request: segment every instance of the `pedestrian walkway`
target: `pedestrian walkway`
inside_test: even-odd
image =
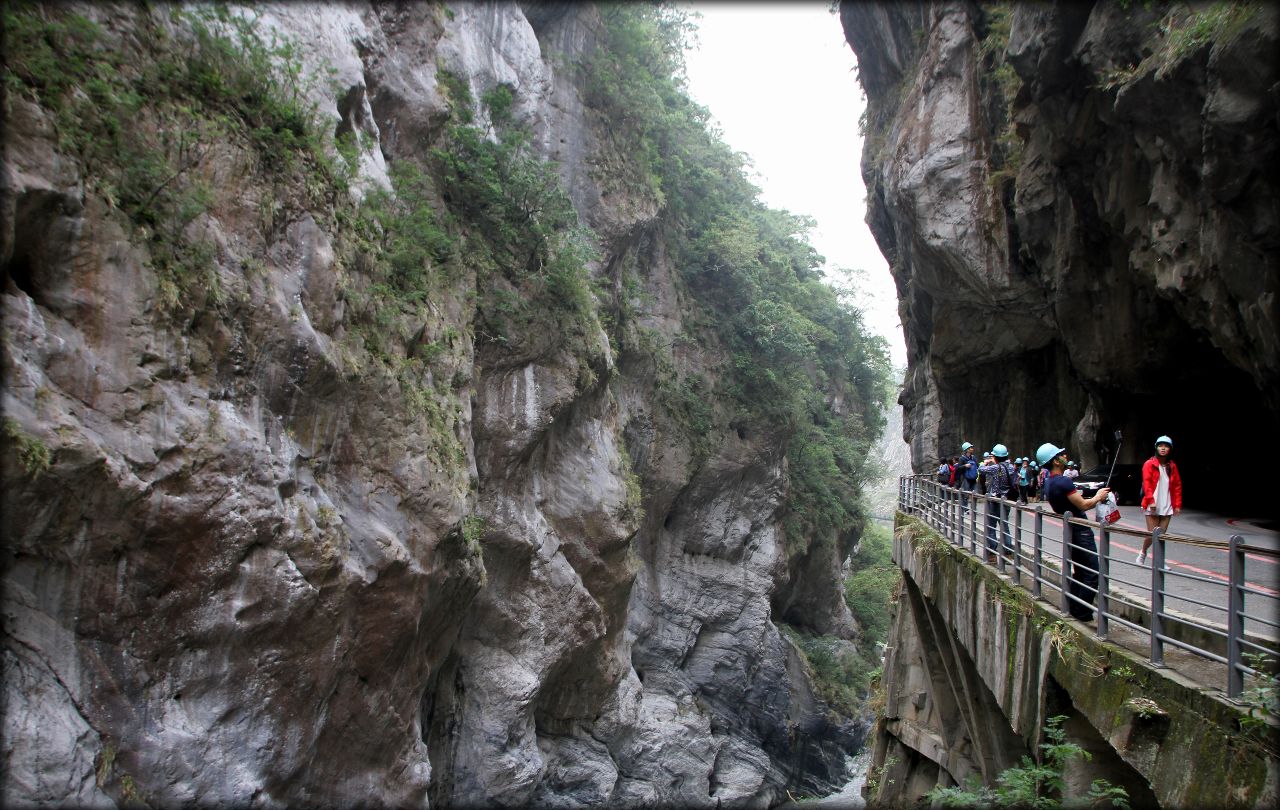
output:
[[[1156,665],[1171,666],[1198,685],[1239,699],[1247,680],[1255,681],[1280,658],[1280,555],[1273,537],[1257,534],[1212,538],[1154,532],[1149,566],[1135,565],[1134,557],[1148,533],[1139,528],[1070,519],[1069,524],[1092,527],[1098,546],[1097,561],[1082,565],[1077,557],[1067,573],[1071,594],[1062,593],[1063,559],[1070,557],[1070,537],[1062,518],[1039,505],[1024,506],[943,486],[928,476],[908,476],[900,481],[900,509],[922,519],[954,545],[968,551],[1024,588],[1067,613],[1072,606],[1083,612],[1081,581],[1097,578],[1096,619],[1084,624],[1100,637],[1141,653]]]

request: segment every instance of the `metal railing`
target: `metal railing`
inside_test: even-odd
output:
[[[1277,638],[1280,590],[1247,581],[1249,560],[1275,567],[1280,551],[1246,544],[1240,535],[1232,535],[1226,542],[1162,532],[1159,528],[1152,532],[1044,512],[1039,508],[943,485],[928,476],[901,476],[899,483],[899,509],[922,519],[957,548],[963,549],[1010,577],[1015,584],[1071,615],[1096,614],[1098,637],[1106,639],[1114,623],[1150,638],[1150,663],[1163,668],[1166,644],[1225,666],[1225,694],[1232,699],[1241,697],[1245,676],[1266,677],[1280,651]],[[1130,579],[1117,573],[1116,536],[1152,541],[1149,581]],[[1228,553],[1227,577],[1190,565],[1167,566],[1169,545],[1208,548]],[[1075,539],[1074,526],[1093,529],[1097,553]],[[1197,592],[1209,591],[1208,599],[1172,588],[1181,581],[1202,583]],[[1201,616],[1173,609],[1169,603],[1192,606]],[[1137,592],[1123,590],[1125,584]]]

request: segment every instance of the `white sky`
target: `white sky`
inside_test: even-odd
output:
[[[730,147],[751,157],[764,201],[770,206],[813,217],[818,222],[810,241],[827,260],[827,274],[838,286],[854,288],[868,328],[887,338],[894,367],[905,366],[905,350],[893,282],[887,265],[864,221],[866,192],[859,170],[862,147],[857,125],[865,100],[855,74],[856,58],[844,40],[838,16],[829,12],[829,1],[778,4],[693,2],[686,6],[700,13],[698,47],[687,54],[689,87],[693,97],[711,111]],[[856,271],[852,278],[839,282],[835,269]]]

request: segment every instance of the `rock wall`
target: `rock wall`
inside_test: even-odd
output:
[[[4,136],[4,655],[3,794],[5,804],[459,805],[766,806],[789,788],[815,792],[839,783],[862,731],[826,711],[795,648],[774,625],[775,603],[809,626],[857,638],[839,589],[840,555],[788,556],[780,522],[788,494],[783,436],[715,423],[704,461],[664,408],[653,357],[620,349],[595,319],[574,353],[542,334],[507,343],[491,336],[475,314],[476,275],[460,278],[422,306],[389,316],[390,358],[403,366],[429,348],[434,362],[413,381],[373,358],[373,334],[357,331],[363,301],[336,213],[296,179],[271,182],[243,137],[206,137],[187,169],[207,180],[210,197],[185,228],[214,245],[207,297],[187,309],[164,304],[171,287],[145,230],[130,226],[121,204],[61,140],[56,109],[11,92]],[[593,272],[604,291],[620,287],[619,267],[635,267],[647,305],[640,323],[669,340],[700,317],[666,251],[661,209],[651,199],[602,186],[596,169],[611,123],[585,104],[577,65],[598,43],[601,17],[580,4],[280,4],[257,7],[258,25],[296,42],[305,70],[323,77],[306,91],[335,133],[355,133],[354,188],[370,193],[390,187],[389,162],[429,156],[458,101],[459,83],[475,97],[501,85],[517,88],[511,115],[530,130],[540,157],[553,161],[580,217],[600,237]],[[184,22],[161,8],[56,4],[40,14],[82,13],[97,23],[124,71],[160,33],[182,38]],[[678,348],[674,360],[683,371],[721,374],[726,355],[713,344]]]
[[[1249,446],[1280,417],[1280,348],[1277,344],[1277,128],[1277,9],[1273,4],[1148,4],[1116,2],[1057,4],[847,2],[840,5],[844,31],[857,56],[869,104],[862,167],[870,199],[869,223],[896,279],[910,362],[901,400],[917,472],[969,440],[985,447],[1000,441],[1022,454],[1049,440],[1067,446],[1086,466],[1115,456],[1114,430],[1122,430],[1121,461],[1142,461],[1159,433],[1172,434],[1189,493],[1200,507],[1234,506],[1237,487],[1212,470],[1223,449]]]

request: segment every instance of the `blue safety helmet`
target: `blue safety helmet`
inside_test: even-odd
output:
[[[973,447],[972,443],[966,441],[963,443],[961,448],[962,452],[966,451]]]
[[[1056,457],[1062,453],[1066,452],[1065,448],[1060,448],[1051,443],[1045,443],[1040,446],[1036,452],[1036,459],[1041,466],[1047,465]]]
[[[1157,438],[1155,444],[1157,445],[1162,444],[1167,444],[1172,448],[1172,439],[1167,435],[1162,435]]]
[[[996,444],[992,449],[991,453],[998,458],[1007,458],[1008,454],[1008,451],[1004,444]]]

